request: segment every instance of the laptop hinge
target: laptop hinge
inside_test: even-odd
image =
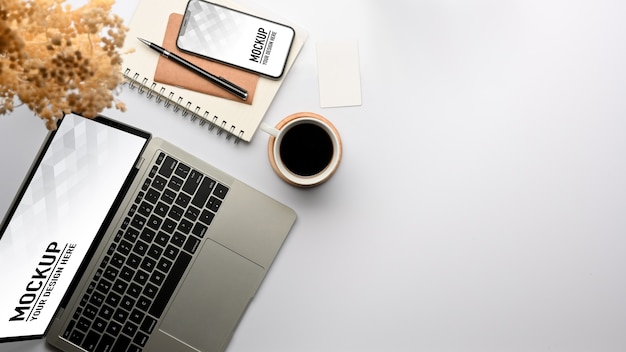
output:
[[[135,165],[135,167],[138,171],[140,169],[145,159],[146,158],[140,157],[137,161]]]

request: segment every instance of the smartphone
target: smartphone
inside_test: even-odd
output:
[[[250,71],[270,78],[277,79],[283,75],[295,33],[292,27],[203,0],[190,0],[187,5],[177,39],[177,46],[179,50]]]

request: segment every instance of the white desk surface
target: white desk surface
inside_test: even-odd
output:
[[[164,137],[294,208],[300,217],[229,346],[228,352],[251,351],[626,351],[626,40],[626,1],[511,0],[335,1],[240,0],[247,5],[264,7],[305,27],[311,35],[264,120],[272,125],[291,113],[310,110],[332,119],[342,135],[345,151],[341,167],[329,182],[309,191],[291,187],[275,176],[266,158],[267,136],[260,132],[251,143],[235,145],[126,89],[121,96],[129,111],[105,113]],[[319,108],[315,43],[335,39],[359,40],[363,103],[360,107]],[[5,212],[44,135],[43,125],[24,108],[0,118],[1,174],[0,214]],[[50,348],[42,341],[2,344],[0,351],[44,351]],[[123,0],[116,5],[116,11],[129,19],[137,0]]]

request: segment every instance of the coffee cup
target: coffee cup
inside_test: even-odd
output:
[[[309,112],[299,112],[285,118],[274,127],[262,123],[261,129],[270,134],[268,145],[268,152],[269,160],[276,174],[291,185],[302,187],[311,187],[324,183],[334,174],[340,163],[342,156],[342,144],[340,136],[334,125],[327,119],[317,114]]]

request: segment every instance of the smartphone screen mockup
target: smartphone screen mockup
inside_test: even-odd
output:
[[[291,27],[203,0],[189,0],[177,39],[177,47],[183,51],[260,74],[275,79],[280,78],[284,71],[291,46],[296,32]]]

